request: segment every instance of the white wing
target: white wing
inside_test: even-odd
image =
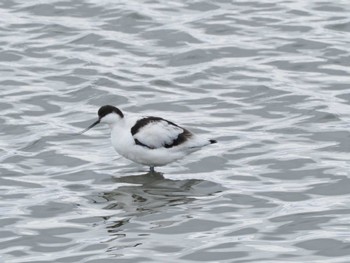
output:
[[[158,117],[147,117],[137,121],[135,125],[131,129],[132,134],[134,138],[136,144],[147,147],[152,149],[164,147],[169,148],[176,146],[186,141],[192,135],[189,131],[185,129],[180,127],[173,123]]]

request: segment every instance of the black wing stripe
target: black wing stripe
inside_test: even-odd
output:
[[[178,136],[175,140],[173,140],[171,144],[165,144],[164,146],[165,148],[169,148],[180,145],[181,144],[187,141],[191,136],[192,135],[188,130],[184,129],[184,131],[180,134]]]
[[[139,119],[131,129],[131,134],[134,135],[143,127],[144,127],[150,123],[153,122],[164,121],[162,120],[167,121],[159,117],[147,117],[145,118]]]
[[[154,149],[154,148],[142,143],[137,139],[134,139],[136,145],[139,145],[150,149]]]

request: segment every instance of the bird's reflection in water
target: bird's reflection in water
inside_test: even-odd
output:
[[[104,192],[99,194],[99,202],[105,203],[104,209],[115,210],[116,215],[103,217],[105,227],[110,237],[104,243],[108,244],[107,252],[119,255],[120,251],[129,248],[133,248],[142,245],[148,234],[146,230],[155,226],[151,224],[144,224],[144,217],[153,213],[151,222],[159,220],[163,222],[164,218],[167,218],[167,224],[172,220],[178,220],[176,215],[186,213],[187,208],[186,204],[193,202],[200,197],[210,196],[223,191],[225,188],[218,184],[209,181],[197,179],[173,180],[164,178],[163,173],[150,172],[144,174],[118,177],[113,177],[111,183],[115,183],[116,187],[113,191]]]
[[[179,206],[194,201],[197,197],[209,196],[222,191],[223,187],[215,183],[209,181],[197,179],[177,180],[172,180],[164,178],[163,173],[153,172],[139,175],[125,176],[118,178],[112,178],[113,182],[124,184],[112,191],[101,193],[100,197],[104,199],[107,204],[104,208],[109,209],[121,210],[121,214],[124,219],[115,221],[113,218],[109,218],[109,232],[117,232],[120,227],[128,223],[131,218],[140,217],[145,215],[169,210],[169,207]]]
[[[172,180],[164,178],[163,173],[153,172],[139,175],[125,176],[118,178],[112,178],[113,182],[120,183],[124,183],[129,185],[123,185],[112,191],[103,193],[100,197],[104,198],[109,203],[104,209],[122,209],[130,215],[140,215],[144,212],[147,213],[151,213],[167,206],[174,206],[187,203],[193,201],[199,196],[206,196],[211,195],[222,190],[222,187],[212,182],[197,179],[177,180]]]

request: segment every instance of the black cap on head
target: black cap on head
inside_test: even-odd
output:
[[[106,106],[102,106],[98,111],[98,113],[99,119],[100,119],[109,114],[114,112],[114,113],[118,114],[122,119],[124,117],[123,113],[117,108],[113,106],[109,105],[104,105]]]
[[[119,115],[122,119],[124,117],[123,113],[117,108],[113,106],[107,105],[103,106],[98,110],[98,115],[99,117],[97,121],[96,121],[87,128],[85,129],[81,132],[78,134],[82,134],[84,133],[95,126],[100,123],[102,118],[107,115],[114,112],[115,113]]]

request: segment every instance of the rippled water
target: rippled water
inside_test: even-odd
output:
[[[0,180],[0,262],[84,262],[88,263],[129,262],[350,262],[350,115],[350,6],[348,1],[203,1],[114,1],[110,0],[48,1],[2,0],[0,6]],[[113,104],[128,112],[163,116],[195,131],[215,138],[220,142],[179,162],[158,169],[159,174],[146,174],[146,168],[119,157],[110,146],[107,127],[101,127],[83,136],[71,136],[70,133],[80,131],[95,119],[97,109],[103,104]]]

